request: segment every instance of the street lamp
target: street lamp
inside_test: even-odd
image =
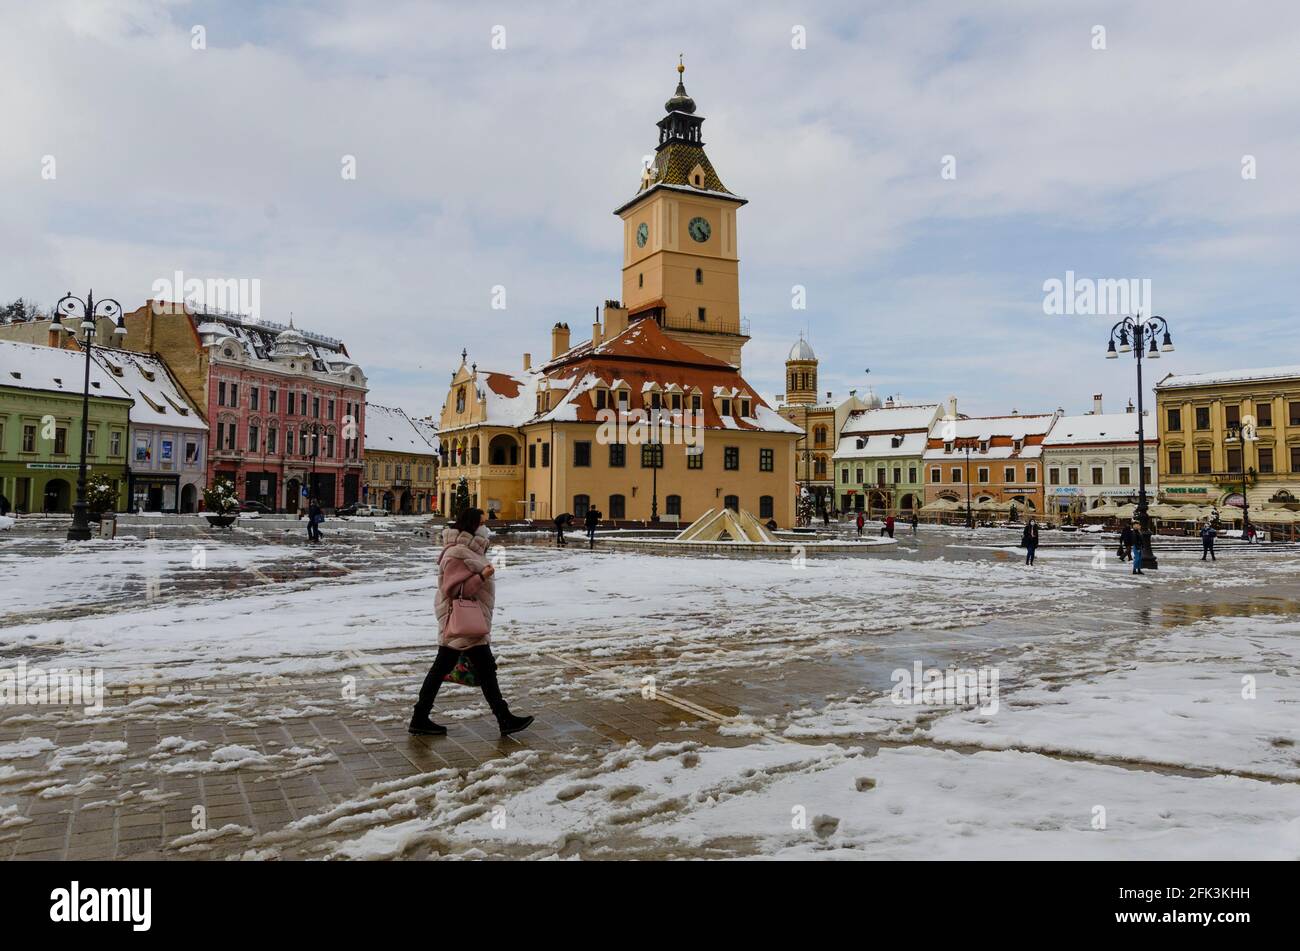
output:
[[[662,445],[657,439],[661,418],[661,411],[658,407],[651,409],[652,426],[651,424],[650,442],[652,474],[652,508],[650,520],[651,524],[657,524],[659,520],[657,504],[657,472],[660,465],[660,452]]]
[[[1118,354],[1132,352],[1136,361],[1139,471],[1139,501],[1135,513],[1140,527],[1139,536],[1142,552],[1142,568],[1158,569],[1158,563],[1150,542],[1150,522],[1146,489],[1142,365],[1142,359],[1159,359],[1161,351],[1170,352],[1174,350],[1167,322],[1157,314],[1142,320],[1140,313],[1135,317],[1125,317],[1112,327],[1106,356],[1109,360],[1117,358]]]
[[[971,502],[970,463],[971,444],[968,438],[963,444],[963,448],[965,455],[965,466],[964,466],[966,489],[966,506],[967,526],[968,530],[974,528],[974,523]]]
[[[1249,434],[1249,429],[1238,423],[1227,425],[1225,435],[1225,457],[1226,455],[1226,444],[1240,441],[1241,447],[1243,528],[1243,538],[1249,538],[1249,532],[1248,481],[1250,470],[1246,463],[1245,444],[1252,438]],[[1229,475],[1231,470],[1229,466]]]
[[[114,299],[94,301],[92,289],[84,301],[68,293],[57,302],[51,321],[51,329],[71,334],[75,340],[77,328],[63,323],[61,317],[80,318],[80,329],[84,332],[81,343],[85,356],[81,442],[77,495],[73,510],[73,522],[66,534],[69,541],[83,541],[91,538],[86,499],[86,485],[87,447],[89,427],[89,397],[91,354],[95,329],[95,318],[116,319],[115,338],[127,334],[121,305]]]
[[[309,422],[305,427],[307,432],[311,433],[311,467],[309,479],[309,499],[319,499],[316,480],[316,461],[319,449],[320,436],[325,427],[320,422]]]

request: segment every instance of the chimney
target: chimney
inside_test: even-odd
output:
[[[831,391],[827,391],[826,397],[828,403],[833,402],[833,395]]]
[[[602,330],[600,320],[595,320],[592,325],[592,343],[593,347],[598,346],[602,343]]]
[[[523,370],[526,372],[531,369],[531,354],[526,352],[523,355]]]
[[[554,360],[570,349],[570,330],[567,323],[556,323],[552,330],[552,359]]]
[[[628,326],[629,311],[619,301],[607,300],[604,305],[604,340],[612,339],[625,331]]]
[[[1093,395],[1093,414],[1097,415],[1101,415],[1103,411],[1102,408],[1102,394],[1098,393]]]
[[[957,418],[957,398],[953,395],[949,400],[949,416],[953,418]]]

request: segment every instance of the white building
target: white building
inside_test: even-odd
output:
[[[1126,413],[1102,413],[1102,397],[1095,395],[1093,413],[1060,417],[1043,443],[1046,503],[1048,514],[1081,513],[1107,502],[1118,504],[1137,502],[1139,489],[1138,438],[1138,414],[1130,407]],[[1145,455],[1145,477],[1148,499],[1153,504],[1156,499],[1158,435],[1156,418],[1148,412],[1143,417],[1143,436]]]
[[[129,351],[97,347],[92,350],[93,358],[133,402],[129,415],[130,430],[127,441],[128,506],[133,510],[175,512],[195,512],[204,487],[208,426],[160,357]]]

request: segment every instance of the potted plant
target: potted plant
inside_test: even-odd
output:
[[[210,487],[204,489],[205,518],[212,528],[228,528],[235,522],[238,516],[239,503],[232,484],[226,479],[219,479]]]
[[[88,518],[92,521],[101,521],[104,514],[113,510],[117,500],[112,480],[101,474],[93,476],[86,481],[86,500],[88,512]]]

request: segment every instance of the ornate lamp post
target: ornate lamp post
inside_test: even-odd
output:
[[[57,302],[51,322],[51,329],[72,334],[75,338],[77,328],[62,322],[63,317],[80,318],[80,328],[83,332],[80,344],[85,353],[85,366],[83,386],[82,426],[76,501],[73,510],[73,521],[66,538],[72,541],[90,540],[91,536],[86,499],[87,446],[89,427],[89,396],[91,355],[97,318],[117,319],[113,335],[119,337],[127,334],[121,305],[115,299],[103,299],[96,302],[91,289],[84,301],[68,293]]]
[[[661,454],[662,444],[658,441],[661,409],[655,408],[651,410],[652,423],[650,437],[650,458],[652,469],[652,507],[650,520],[651,524],[657,524],[659,520],[657,501],[657,472],[661,462]]]
[[[1245,444],[1255,438],[1250,425],[1243,426],[1238,423],[1227,425],[1225,433],[1225,456],[1226,454],[1226,445],[1230,443],[1239,443],[1241,447],[1243,528],[1243,538],[1248,538],[1250,529],[1248,499],[1248,483],[1252,470],[1247,464],[1245,449]]]
[[[311,422],[305,425],[305,429],[311,436],[311,466],[309,478],[309,500],[313,498],[319,500],[317,488],[316,466],[321,434],[324,430],[324,426],[318,422]]]
[[[1139,472],[1139,500],[1135,513],[1140,529],[1143,568],[1158,569],[1158,563],[1150,543],[1150,522],[1146,489],[1142,363],[1143,358],[1158,359],[1161,351],[1170,352],[1174,350],[1167,322],[1162,316],[1154,315],[1142,320],[1140,313],[1135,317],[1125,317],[1112,327],[1106,356],[1109,360],[1117,358],[1118,354],[1132,351],[1136,364],[1137,392]],[[1163,337],[1158,344],[1157,337]]]

